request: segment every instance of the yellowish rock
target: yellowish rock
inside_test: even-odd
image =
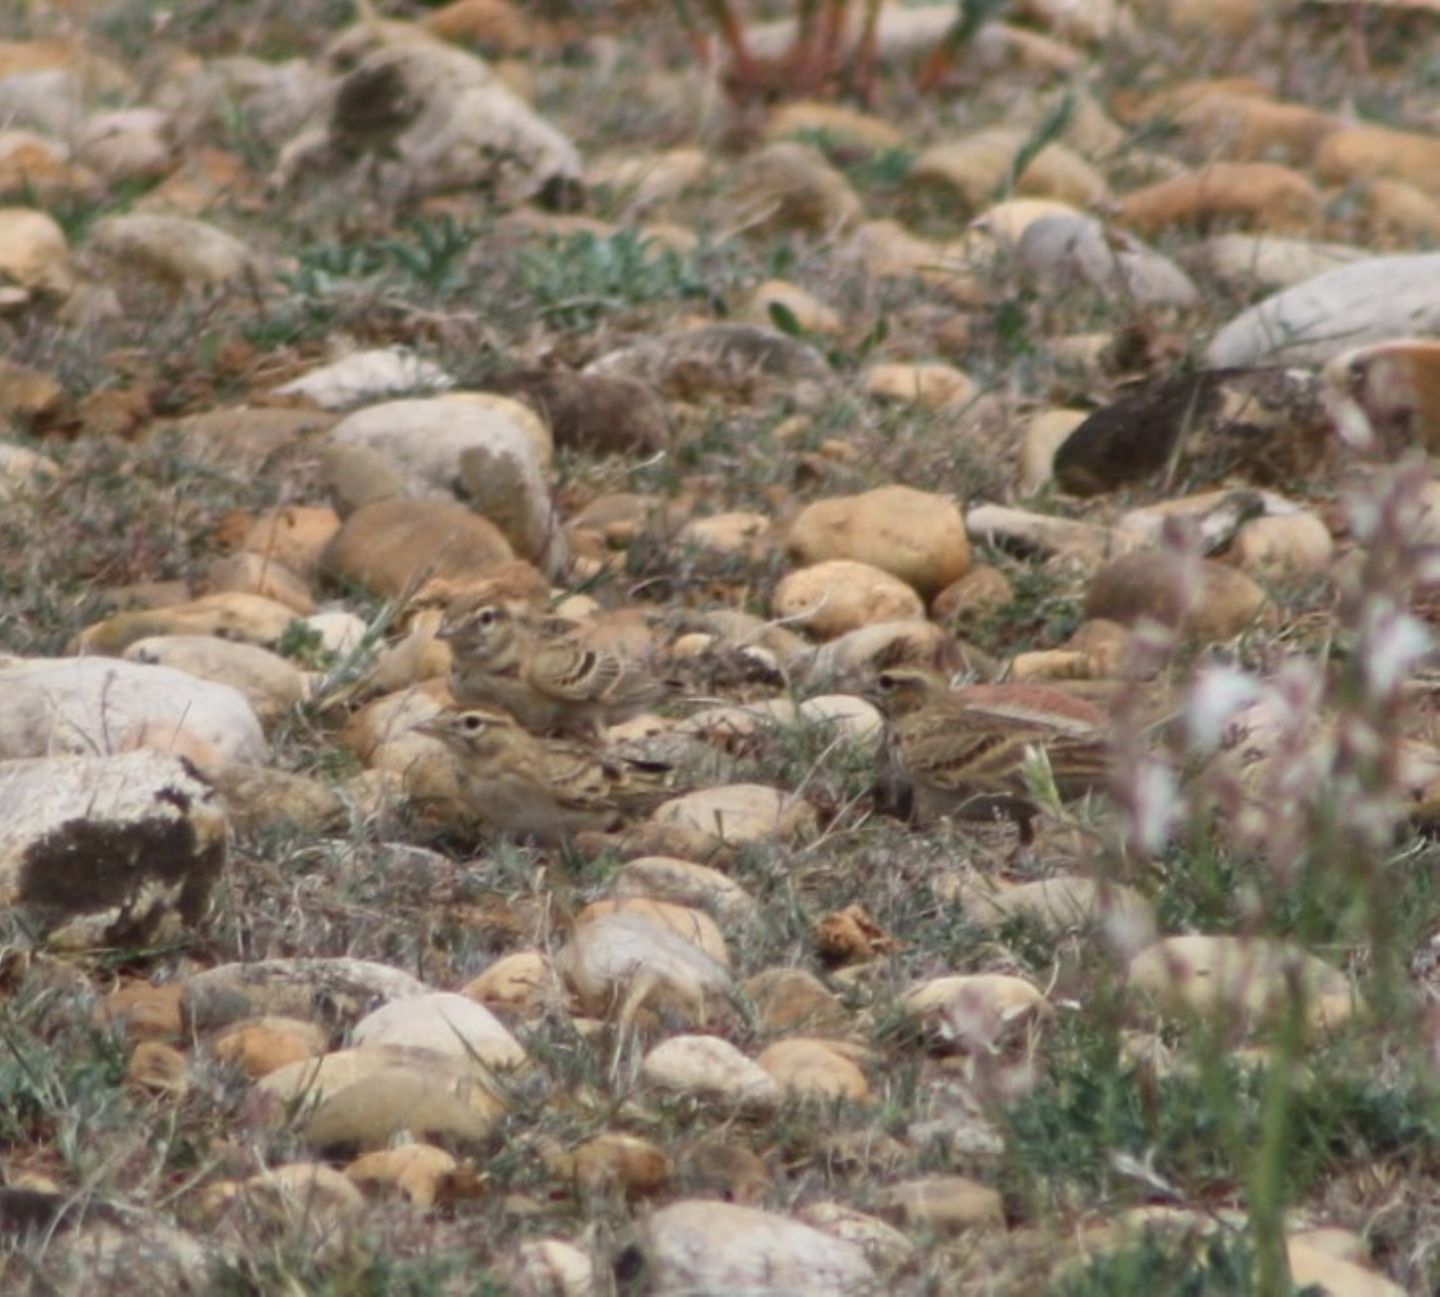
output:
[[[847,179],[811,146],[789,141],[770,144],[747,157],[739,167],[732,201],[734,225],[750,234],[792,229],[822,239],[836,236],[863,220],[863,205]]]
[[[1269,607],[1265,593],[1248,575],[1209,559],[1186,560],[1169,553],[1141,551],[1114,559],[1093,576],[1087,594],[1085,609],[1087,617],[1108,619],[1126,626],[1145,619],[1181,629],[1189,637],[1202,642],[1229,639],[1257,622]],[[1193,570],[1182,570],[1181,563],[1193,563]],[[1194,591],[1194,599],[1186,600],[1189,591]]]
[[[293,609],[262,596],[237,591],[204,596],[187,603],[149,611],[120,613],[84,629],[72,640],[71,651],[92,654],[121,655],[131,644],[148,637],[179,636],[213,636],[265,647],[279,641],[296,617]]]
[[[1012,885],[999,880],[979,877],[965,881],[960,890],[967,916],[983,926],[997,926],[1017,916],[1032,919],[1048,932],[1059,933],[1100,922],[1122,924],[1133,933],[1154,934],[1155,922],[1149,905],[1139,893],[1124,884],[1077,876],[1056,875],[1050,878]]]
[[[169,667],[199,678],[232,686],[246,697],[262,722],[269,723],[289,713],[305,696],[307,688],[304,676],[291,662],[257,645],[204,635],[171,635],[144,638],[129,645],[122,655],[128,661]]]
[[[1089,417],[1085,411],[1066,409],[1052,409],[1038,412],[1026,421],[1018,459],[1018,485],[1022,494],[1033,494],[1052,480],[1054,454],[1074,430]]]
[[[650,1086],[668,1092],[717,1103],[727,1108],[760,1113],[773,1111],[783,1100],[783,1089],[773,1077],[729,1042],[715,1036],[677,1035],[662,1042],[647,1053],[641,1067],[642,1078]]]
[[[766,127],[767,138],[778,139],[794,135],[818,134],[839,143],[880,151],[901,147],[905,136],[899,128],[874,116],[843,104],[821,100],[794,100],[779,104],[771,114]]]
[[[220,1061],[236,1066],[254,1081],[281,1068],[323,1055],[328,1046],[327,1034],[317,1023],[278,1015],[264,1015],[235,1023],[218,1033],[211,1043],[211,1051]]]
[[[760,784],[732,784],[704,788],[666,802],[654,813],[653,820],[663,825],[676,825],[709,834],[724,842],[741,843],[776,839],[791,840],[814,832],[819,821],[815,809],[803,798]]]
[[[282,564],[255,553],[243,552],[214,560],[206,571],[205,586],[208,593],[245,593],[258,595],[291,608],[299,617],[307,616],[315,611],[315,603],[305,580]]]
[[[925,595],[932,595],[966,574],[971,558],[964,517],[952,498],[903,486],[888,486],[857,495],[817,501],[804,509],[792,524],[786,540],[787,551],[800,562],[831,567],[831,560],[846,560],[891,574]],[[866,616],[865,621],[892,620],[915,614],[897,610],[886,617]]]
[[[137,1044],[131,1054],[126,1071],[126,1080],[152,1093],[176,1096],[183,1095],[189,1088],[190,1082],[188,1061],[183,1053],[172,1046],[157,1040],[145,1040]]]
[[[87,252],[108,262],[116,274],[141,276],[172,290],[214,289],[258,274],[258,262],[244,243],[213,225],[187,217],[134,213],[104,217],[91,227],[86,244]]]
[[[538,1014],[548,1006],[560,1003],[563,997],[558,974],[549,956],[538,950],[514,951],[497,959],[463,987],[461,993],[474,999],[494,1011],[528,1017]]]
[[[0,207],[0,276],[26,289],[59,294],[68,292],[74,284],[74,273],[71,265],[68,244],[62,228],[48,214],[30,207]]]
[[[341,520],[333,509],[326,506],[300,506],[292,505],[273,509],[257,516],[242,537],[239,546],[240,550],[272,560],[303,578],[309,578],[318,572],[325,549],[341,525]]]
[[[737,511],[702,516],[692,519],[684,525],[676,539],[682,545],[690,545],[720,555],[744,555],[757,558],[765,552],[765,539],[771,528],[771,520],[765,514]]]
[[[773,612],[822,639],[833,638],[870,624],[923,618],[924,606],[914,587],[872,564],[847,560],[833,560],[813,564],[790,573],[777,585],[772,598]]]
[[[1318,572],[1327,570],[1334,556],[1334,540],[1325,524],[1311,512],[1298,512],[1292,514],[1252,519],[1237,531],[1228,555],[1243,570],[1251,572],[1277,571]]]
[[[362,1154],[345,1168],[344,1176],[366,1193],[398,1193],[417,1206],[428,1207],[433,1205],[446,1178],[458,1169],[459,1164],[449,1152],[430,1144],[414,1143]]]
[[[787,1093],[799,1097],[863,1102],[870,1096],[870,1088],[862,1070],[848,1054],[832,1042],[813,1038],[788,1038],[771,1043],[757,1058],[756,1063],[774,1078]]]
[[[741,885],[717,869],[685,860],[661,856],[645,856],[627,862],[614,876],[613,893],[620,898],[644,897],[701,908],[722,921],[742,921],[755,917],[757,903]]]
[[[1365,186],[1362,197],[1367,221],[1380,239],[1404,247],[1440,242],[1440,198],[1405,180],[1377,177]]]
[[[1440,137],[1372,125],[1350,127],[1328,134],[1315,153],[1315,169],[1321,180],[1333,184],[1348,184],[1360,179],[1382,177],[1402,181],[1440,197]]]
[[[873,366],[865,373],[864,386],[865,393],[873,398],[917,405],[933,410],[961,406],[974,398],[978,391],[977,385],[962,371],[944,363],[886,363]]]
[[[1173,1006],[1201,1013],[1225,1011],[1249,1021],[1266,1020],[1286,1011],[1294,987],[1301,992],[1306,1021],[1317,1027],[1332,1027],[1350,1016],[1354,1007],[1354,996],[1345,974],[1311,954],[1286,943],[1260,938],[1190,935],[1163,939],[1138,953],[1129,964],[1127,979],[1132,989],[1156,995]]]
[[[578,926],[609,915],[622,914],[637,915],[655,922],[695,945],[721,965],[728,968],[730,964],[730,954],[724,938],[713,918],[701,909],[644,896],[598,900],[585,907],[575,919]]]
[[[845,327],[838,313],[806,289],[784,280],[772,279],[761,283],[751,298],[745,314],[754,323],[770,326],[776,324],[776,313],[788,314],[803,332],[827,336],[839,335]]]
[[[753,1005],[759,1022],[766,1031],[773,1033],[845,1031],[849,1025],[848,1016],[840,1002],[812,973],[799,968],[777,967],[757,973],[742,983],[742,990]]]
[[[1215,162],[1199,170],[1128,193],[1120,201],[1119,222],[1143,234],[1204,224],[1218,220],[1244,220],[1253,228],[1304,233],[1320,228],[1323,220],[1323,199],[1313,184],[1296,170],[1270,163]]]
[[[672,1168],[669,1156],[650,1140],[622,1132],[606,1131],[577,1146],[570,1155],[575,1181],[584,1190],[591,1192],[619,1191],[629,1198],[651,1197],[664,1191],[670,1184]]]
[[[963,212],[977,212],[1008,184],[1014,164],[1030,139],[1026,132],[1007,128],[995,128],[977,133],[962,140],[931,146],[917,158],[906,180],[906,191],[913,196],[933,201],[937,195],[959,204]],[[1015,181],[1016,192],[1025,196],[1054,199],[1083,208],[1107,198],[1110,191],[1102,175],[1064,144],[1052,143],[1027,163]]]
[[[953,1233],[972,1229],[1001,1227],[1004,1223],[1003,1203],[998,1191],[962,1176],[938,1175],[903,1182],[883,1189],[877,1197],[877,1206],[895,1215],[912,1227],[933,1229]]]

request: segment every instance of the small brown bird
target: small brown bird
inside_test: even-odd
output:
[[[921,819],[951,816],[968,819],[1011,818],[1020,827],[1022,842],[1028,844],[1033,838],[1032,820],[1039,810],[1027,788],[1024,773],[1029,750],[1039,748],[1047,754],[1061,798],[1077,797],[1103,784],[1109,769],[1104,733],[1054,727],[977,708],[956,697],[938,674],[920,669],[904,668],[879,673],[872,694],[888,720],[890,758],[898,775],[912,790],[915,811]]]
[[[526,729],[538,734],[559,733],[597,737],[603,727],[632,717],[665,699],[669,684],[643,673],[613,653],[576,642],[571,624],[558,619],[529,619],[499,604],[483,604],[441,634],[452,648],[451,691],[459,705],[504,709]]]
[[[545,740],[527,732],[506,715],[477,709],[449,711],[415,727],[418,731],[442,741],[453,755],[460,792],[480,819],[498,831],[531,837],[550,844],[582,830],[608,830],[626,815],[644,811],[672,793],[665,783],[671,769],[667,765],[607,754],[583,744],[562,740]]]

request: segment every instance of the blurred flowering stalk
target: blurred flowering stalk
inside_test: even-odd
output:
[[[1244,1173],[1257,1293],[1290,1292],[1285,1233],[1287,1137],[1297,1085],[1310,1083],[1305,1054],[1318,1029],[1334,1028],[1333,1012],[1318,1004],[1302,965],[1307,952],[1346,962],[1371,1017],[1350,1023],[1357,1032],[1371,1024],[1379,1055],[1392,1067],[1426,1068],[1421,1012],[1407,978],[1405,891],[1395,883],[1397,862],[1407,854],[1402,831],[1423,775],[1422,749],[1405,738],[1404,713],[1413,673],[1434,647],[1431,630],[1412,610],[1417,596],[1440,584],[1440,549],[1425,540],[1427,465],[1417,457],[1393,464],[1370,464],[1346,502],[1351,534],[1361,548],[1338,593],[1335,634],[1322,655],[1305,655],[1276,642],[1245,646],[1250,665],[1214,660],[1196,670],[1181,702],[1170,761],[1156,758],[1141,727],[1120,715],[1114,794],[1122,815],[1125,856],[1174,871],[1205,869],[1222,857],[1235,867],[1227,909],[1238,936],[1266,946],[1276,957],[1255,960],[1250,978],[1278,977],[1281,995],[1241,984],[1192,1038],[1197,1068],[1210,1087]],[[1257,1025],[1266,1027],[1259,1137],[1237,1110],[1231,1061]],[[1152,676],[1172,662],[1180,636],[1153,625],[1135,636],[1135,675]],[[1194,560],[1180,544],[1175,578],[1193,602],[1199,584],[1187,578]]]

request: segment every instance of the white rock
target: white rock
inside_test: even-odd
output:
[[[1364,249],[1348,245],[1316,242],[1272,236],[1231,232],[1210,237],[1198,251],[1213,274],[1233,286],[1277,291],[1288,288],[1338,267],[1367,259],[1369,255]]]
[[[1267,363],[1319,364],[1348,349],[1390,339],[1431,334],[1440,331],[1440,294],[1434,289],[1440,274],[1440,252],[1371,258],[1331,270],[1265,299],[1236,317],[1213,338],[1205,353],[1205,365],[1219,368]]]
[[[327,651],[338,654],[347,654],[359,646],[367,631],[367,623],[356,614],[342,610],[323,610],[302,619],[303,623],[319,634],[322,647]]]
[[[851,1297],[875,1293],[875,1276],[861,1249],[850,1242],[781,1215],[741,1205],[709,1200],[677,1201],[653,1214],[644,1225],[645,1246],[653,1267],[654,1291],[669,1297]]]
[[[171,123],[168,114],[155,108],[138,107],[97,113],[82,125],[75,142],[77,159],[111,182],[162,177],[174,163],[174,149],[169,137]]]
[[[166,667],[96,657],[16,660],[0,668],[0,696],[7,700],[0,712],[0,759],[62,753],[106,753],[143,745],[154,746],[167,732],[190,735],[211,747],[222,759],[263,763],[268,751],[260,724],[249,701],[239,690]]]
[[[74,278],[66,237],[60,226],[46,213],[30,208],[0,207],[0,275],[26,288],[66,293],[73,286]]]
[[[661,1042],[649,1051],[642,1064],[642,1077],[649,1085],[675,1093],[754,1111],[768,1111],[778,1107],[783,1098],[783,1088],[772,1076],[728,1041],[709,1035],[678,1035]]]
[[[189,765],[176,757],[148,750],[111,756],[59,756],[0,762],[0,907],[17,906],[52,943],[68,947],[141,943],[174,934],[202,919],[226,856],[226,820],[218,795]]]
[[[395,1046],[423,1049],[461,1059],[475,1057],[489,1067],[510,1069],[524,1065],[527,1053],[515,1038],[487,1008],[467,996],[450,992],[434,992],[421,996],[395,1000],[373,1011],[355,1025],[350,1038],[356,1046]]]
[[[1047,216],[1028,225],[1018,244],[1017,258],[1024,271],[1044,285],[1046,293],[1059,293],[1078,283],[1105,295],[1122,295],[1148,306],[1192,307],[1198,300],[1198,291],[1191,280],[1177,265],[1124,230],[1109,229],[1090,216]]]
[[[230,686],[243,693],[262,720],[273,720],[286,713],[306,696],[306,678],[295,665],[266,648],[213,636],[176,635],[147,637],[130,645],[123,654],[125,661],[169,667],[192,676]]]
[[[137,274],[175,288],[216,288],[256,273],[258,264],[247,246],[237,238],[208,223],[186,217],[140,213],[104,217],[92,226],[85,247],[90,254],[106,259],[122,274]]]
[[[655,811],[653,818],[660,823],[682,825],[730,842],[751,842],[775,838],[788,839],[814,827],[817,819],[814,809],[803,799],[764,785],[736,784],[703,788],[666,802]]]
[[[336,410],[398,394],[442,391],[455,386],[455,380],[438,366],[419,357],[408,346],[394,346],[352,353],[307,373],[275,389],[276,396],[305,396],[325,409]]]
[[[621,910],[580,925],[556,958],[556,966],[588,1012],[604,1014],[628,999],[637,1007],[645,1002],[703,1024],[715,1006],[725,1000],[734,988],[729,970],[695,944],[650,918]]]
[[[594,1265],[590,1255],[566,1240],[547,1238],[526,1241],[519,1246],[512,1267],[516,1297],[592,1297],[596,1291]]]

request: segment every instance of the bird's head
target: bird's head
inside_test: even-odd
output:
[[[916,711],[946,691],[945,681],[937,674],[917,668],[899,667],[878,672],[868,694],[886,716],[893,719]]]
[[[415,731],[438,740],[458,754],[472,753],[492,746],[496,741],[501,740],[513,729],[513,722],[499,714],[478,708],[443,712],[415,726]]]
[[[513,643],[515,635],[514,616],[501,604],[483,604],[447,623],[440,633],[440,637],[456,651],[487,661],[503,657]]]

